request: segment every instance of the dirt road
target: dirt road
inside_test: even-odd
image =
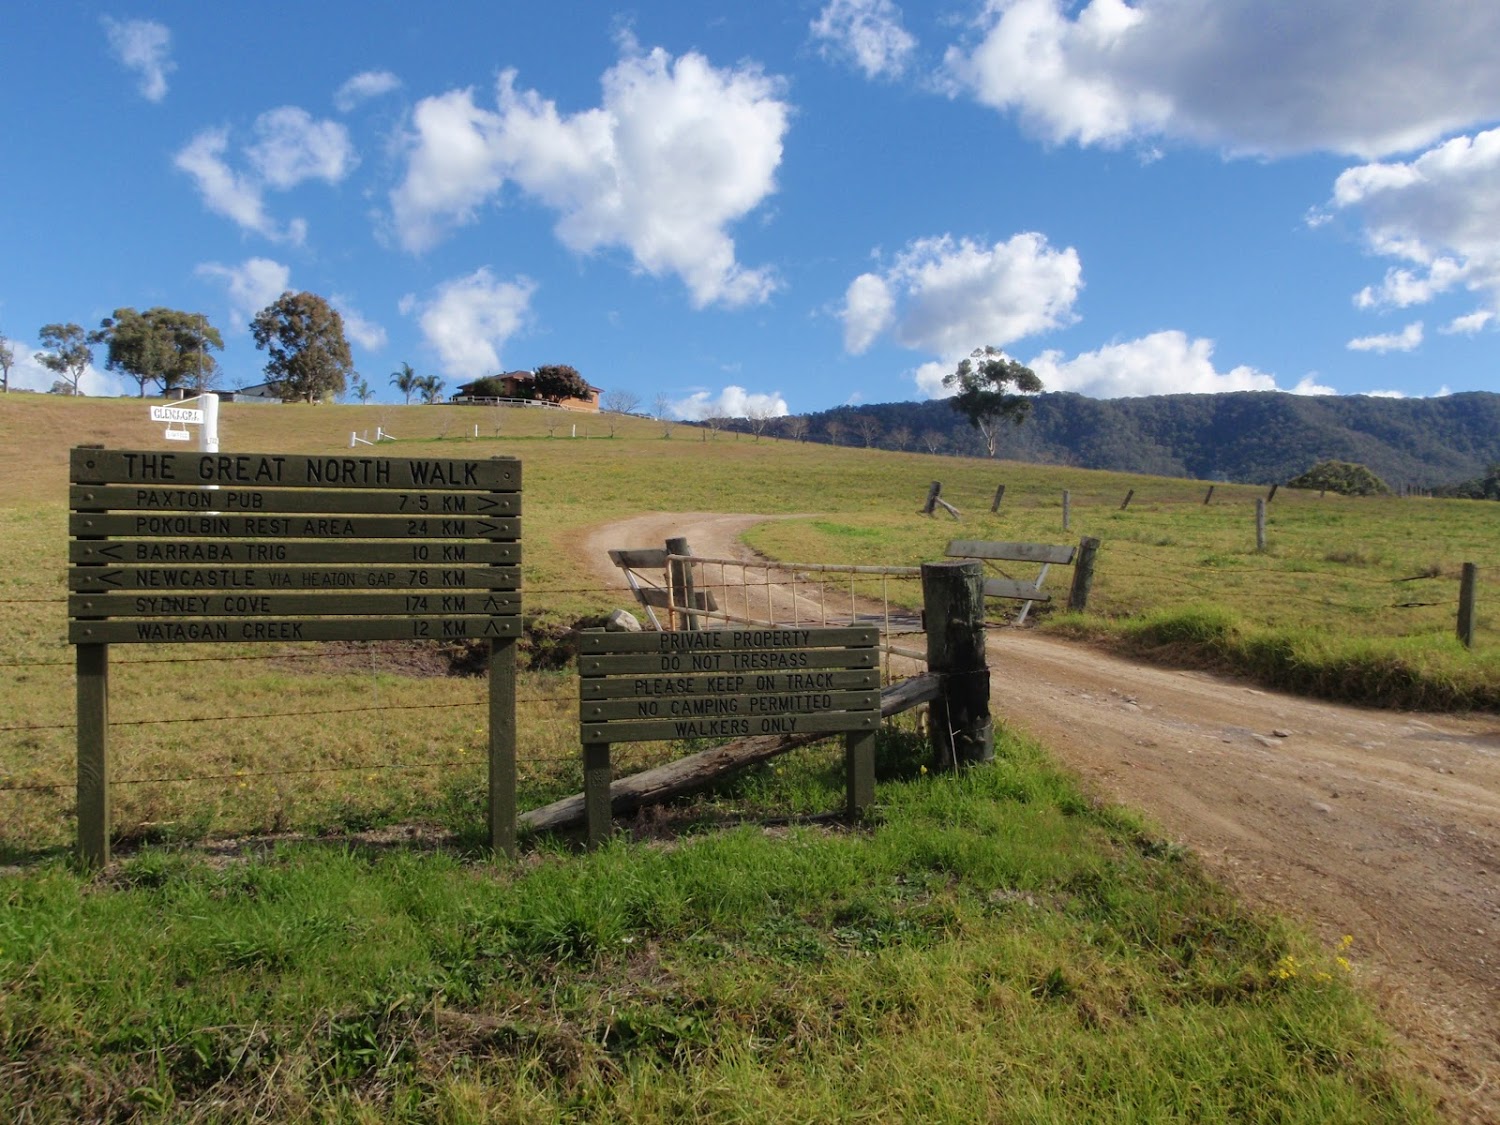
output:
[[[1393,1027],[1408,1041],[1414,1060],[1442,1084],[1456,1120],[1500,1122],[1500,784],[1500,716],[1460,717],[1359,709],[1288,696],[1206,674],[1139,665],[1088,647],[1049,639],[1027,630],[997,630],[989,643],[993,703],[1000,720],[1037,738],[1099,795],[1147,813],[1169,838],[1189,846],[1251,903],[1299,918],[1333,944],[1342,934],[1353,934],[1352,960]],[[581,564],[614,585],[623,585],[604,552],[610,547],[648,547],[681,534],[704,556],[751,557],[738,536],[765,517],[685,512],[645,516],[589,530],[569,545]]]

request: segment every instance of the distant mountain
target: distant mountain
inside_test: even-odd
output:
[[[1302,396],[1279,392],[1213,393],[1099,400],[1070,393],[1040,394],[1024,426],[1003,429],[997,457],[1041,463],[1250,483],[1281,483],[1325,459],[1365,464],[1394,488],[1407,484],[1431,487],[1483,476],[1491,463],[1500,462],[1500,393],[1470,392],[1423,400],[1359,396]],[[839,443],[984,456],[986,451],[976,432],[943,400],[843,407],[808,416],[808,440],[830,441],[830,426]]]

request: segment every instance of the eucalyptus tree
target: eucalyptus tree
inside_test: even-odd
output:
[[[266,350],[269,358],[264,368],[273,389],[285,400],[319,401],[342,393],[348,379],[356,375],[341,315],[324,298],[312,293],[287,291],[256,315],[251,324],[252,335],[258,347]]]
[[[9,374],[14,362],[14,353],[10,341],[4,335],[0,333],[0,393],[8,393],[8,386]]]
[[[992,345],[973,352],[959,363],[955,371],[944,377],[943,385],[958,391],[949,401],[950,406],[965,417],[982,436],[989,456],[995,456],[1001,421],[1008,420],[1019,426],[1031,411],[1031,400],[1025,396],[1043,391],[1042,381],[1030,368],[1006,356]]]
[[[34,353],[36,360],[49,370],[61,376],[69,394],[79,394],[79,381],[93,360],[93,352],[90,346],[88,333],[77,323],[46,324],[39,330],[39,338],[44,347],[52,350]]]
[[[219,332],[204,315],[156,306],[143,312],[126,307],[117,309],[89,337],[91,343],[102,344],[107,348],[106,369],[126,373],[137,381],[143,398],[149,383],[157,382],[165,393],[179,386],[191,386],[201,393],[213,384],[219,365],[210,350],[222,350],[223,342]]]

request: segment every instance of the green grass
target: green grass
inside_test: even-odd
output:
[[[998,761],[959,777],[920,775],[914,739],[890,736],[877,826],[867,831],[743,828],[690,834],[671,846],[619,842],[586,857],[540,848],[518,867],[471,861],[452,854],[298,845],[212,864],[191,852],[145,851],[92,883],[55,864],[0,885],[0,1112],[6,1120],[72,1120],[138,1113],[143,1120],[622,1121],[1413,1121],[1433,1119],[1431,1102],[1404,1079],[1333,952],[1241,910],[1181,850],[1162,846],[1122,811],[1092,805],[1028,743],[1003,738]],[[831,803],[838,791],[829,755],[805,752],[780,768]]]

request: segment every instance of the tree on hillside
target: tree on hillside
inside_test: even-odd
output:
[[[52,350],[34,353],[36,360],[49,370],[63,377],[69,394],[78,395],[80,379],[93,360],[93,353],[88,341],[88,335],[80,325],[71,322],[64,324],[47,324],[40,329],[39,338],[42,344]]]
[[[421,377],[416,373],[409,363],[403,362],[399,370],[392,373],[390,381],[404,396],[404,403],[409,405],[413,394],[418,390],[418,381]]]
[[[840,444],[846,432],[846,427],[843,421],[836,417],[831,417],[824,424],[824,431],[828,438],[830,443],[836,446]]]
[[[810,419],[805,415],[789,415],[781,420],[780,426],[786,436],[795,442],[801,442],[807,437],[810,427]]]
[[[9,374],[14,362],[14,352],[9,340],[4,335],[0,333],[0,393],[8,393],[8,386]]]
[[[991,345],[976,349],[942,380],[945,387],[956,388],[957,393],[948,400],[951,407],[962,415],[981,433],[989,456],[995,456],[1001,421],[1008,420],[1019,426],[1031,410],[1031,400],[1022,396],[1042,392],[1043,384],[1031,369],[1008,357]]]
[[[342,393],[348,380],[354,373],[352,359],[341,316],[325,299],[312,293],[287,291],[255,316],[251,328],[257,347],[267,350],[269,358],[264,369],[273,388],[284,400],[296,399],[311,402]]]
[[[437,375],[418,376],[415,388],[423,397],[423,403],[431,405],[439,401],[446,382]]]
[[[671,398],[665,393],[659,393],[654,397],[652,415],[662,426],[664,439],[672,438],[674,409]]]
[[[614,389],[605,393],[601,400],[601,406],[604,411],[625,414],[635,412],[641,401],[640,396],[626,389]]]
[[[536,369],[532,378],[530,388],[534,398],[559,403],[566,398],[589,400],[592,389],[575,368],[568,365],[544,365]]]
[[[747,408],[746,417],[746,425],[757,443],[760,439],[767,430],[776,417],[773,412],[771,407],[764,405],[755,405]]]
[[[350,389],[350,394],[361,404],[367,403],[374,393],[371,387],[363,376],[356,376]]]
[[[883,431],[881,425],[876,415],[865,412],[861,412],[856,415],[854,424],[865,448],[872,448]]]
[[[911,428],[905,425],[898,425],[890,429],[887,435],[890,447],[898,451],[904,451],[913,439]]]
[[[919,436],[922,444],[930,454],[938,454],[947,444],[947,436],[940,431],[934,430],[926,430]]]
[[[1364,465],[1334,460],[1326,460],[1316,464],[1304,473],[1288,481],[1287,488],[1314,489],[1348,495],[1362,496],[1388,494],[1391,490],[1378,476]]]
[[[151,308],[142,313],[132,308],[117,308],[111,317],[104,318],[99,329],[89,334],[89,341],[107,347],[106,369],[127,373],[138,382],[141,398],[145,395],[148,383],[159,383],[164,393],[178,386],[191,385],[201,392],[211,385],[218,370],[217,361],[208,351],[224,348],[220,334],[203,315],[160,307]]]

